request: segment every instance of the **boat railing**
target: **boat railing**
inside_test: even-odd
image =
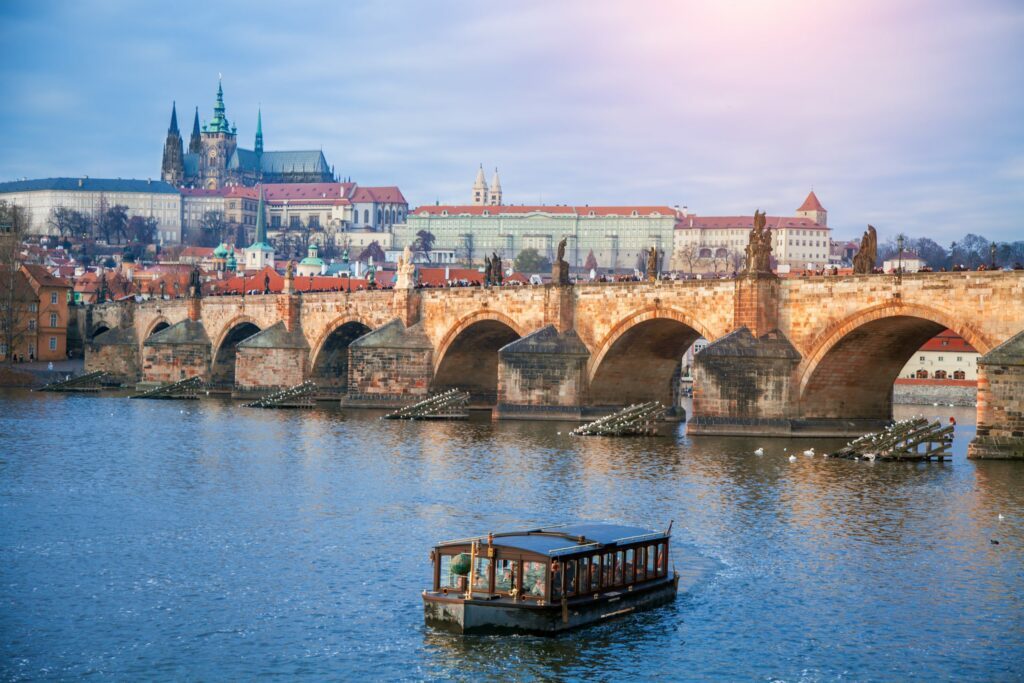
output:
[[[614,543],[618,544],[627,543],[638,542],[646,540],[651,540],[667,538],[667,534],[664,532],[652,532],[652,533],[620,538],[615,540]]]
[[[578,552],[588,548],[598,547],[602,547],[604,544],[595,541],[590,543],[568,546],[562,548],[558,548],[547,551],[547,555],[557,555],[570,554],[574,552]]]

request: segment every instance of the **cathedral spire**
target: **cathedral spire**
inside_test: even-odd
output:
[[[261,115],[261,109],[258,109],[257,128],[255,138],[254,150],[257,155],[262,155],[263,151],[263,139]]]
[[[219,79],[215,106],[214,109],[214,115],[208,127],[208,131],[212,133],[222,133],[233,134],[228,120],[225,114],[225,106],[223,96],[223,90],[221,80]]]
[[[198,106],[195,110],[194,122],[189,145],[189,153],[201,153],[201,140],[200,125],[198,111]]]
[[[267,240],[265,220],[265,216],[264,195],[262,185],[259,186],[259,198],[256,222],[255,246],[266,244]]]
[[[176,112],[176,102],[172,102],[172,111],[169,129],[168,130],[168,134],[179,134]]]

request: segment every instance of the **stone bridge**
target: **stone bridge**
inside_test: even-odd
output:
[[[673,401],[681,355],[701,335],[712,343],[694,361],[695,392],[689,433],[858,434],[892,417],[892,384],[905,363],[924,342],[948,326],[985,355],[979,363],[979,436],[971,450],[976,457],[1024,454],[1024,271],[791,278],[760,275],[733,279],[504,287],[305,293],[282,294],[195,298],[107,304],[92,309],[86,369],[105,369],[128,383],[164,383],[199,375],[216,388],[246,395],[311,379],[350,406],[389,406],[452,386],[470,390],[475,402],[493,406],[497,417],[577,419],[584,413],[644,400]]]

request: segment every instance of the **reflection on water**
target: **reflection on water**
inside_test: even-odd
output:
[[[63,677],[96,674],[111,678],[250,678],[262,672],[307,678],[604,679],[612,678],[1009,679],[1019,675],[1023,658],[1024,464],[965,460],[973,410],[901,407],[899,412],[958,417],[952,463],[856,463],[801,455],[807,446],[825,453],[843,441],[688,437],[674,424],[661,438],[615,439],[568,437],[569,424],[517,422],[395,422],[367,412],[250,410],[228,402],[155,402],[14,392],[0,395],[0,643],[3,678]],[[424,627],[419,593],[429,580],[428,548],[443,538],[574,518],[611,519],[661,527],[675,520],[673,564],[685,575],[676,604],[559,637],[451,636]]]

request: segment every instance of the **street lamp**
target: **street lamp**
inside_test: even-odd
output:
[[[904,243],[904,234],[899,234],[897,238],[898,252],[898,274],[902,276],[902,259]]]

